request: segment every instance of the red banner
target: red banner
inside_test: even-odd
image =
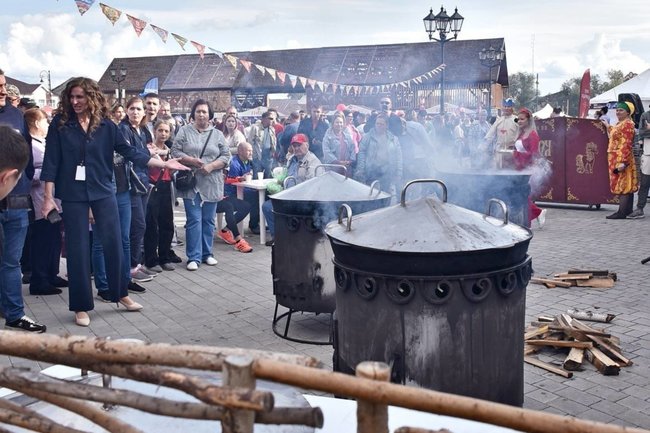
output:
[[[588,68],[584,73],[581,82],[580,89],[579,112],[578,117],[583,118],[587,118],[590,102],[590,71]]]

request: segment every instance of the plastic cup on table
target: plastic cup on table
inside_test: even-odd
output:
[[[250,173],[249,173],[245,175],[245,181],[247,182],[251,182],[252,178],[252,174]]]
[[[258,172],[257,175],[257,179],[261,181],[262,180],[264,179],[264,172]]]

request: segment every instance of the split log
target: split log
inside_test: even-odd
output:
[[[254,364],[254,371],[257,377],[303,388],[335,394],[427,412],[473,420],[531,433],[555,433],[560,431],[575,433],[648,433],[647,430],[619,426],[519,408],[472,398],[419,388],[410,387],[353,377],[345,374],[296,366],[289,368],[284,364],[269,359],[257,359]]]
[[[542,346],[565,347],[574,348],[585,349],[593,347],[593,344],[590,342],[574,341],[560,340],[557,341],[544,339],[532,339],[525,342],[530,345]]]
[[[388,420],[388,406],[385,404],[378,404],[360,399],[357,400],[357,433],[389,433]],[[356,370],[356,376],[377,381],[386,382],[390,381],[390,367],[384,363],[367,361],[357,365]]]
[[[547,283],[556,285],[556,286],[560,287],[567,288],[571,287],[571,283],[566,282],[559,280],[540,278],[534,277],[530,279],[530,282],[536,284],[540,284],[542,285]]]
[[[56,364],[70,365],[69,361],[73,359],[79,362],[94,363],[100,362],[132,364],[150,364],[216,371],[221,371],[223,362],[227,356],[247,355],[257,359],[269,359],[292,364],[319,368],[323,365],[313,357],[256,350],[205,346],[175,345],[160,343],[149,343],[119,340],[108,340],[99,338],[75,336],[58,336],[50,334],[42,334],[34,335],[25,333],[18,336],[12,331],[0,331],[0,354],[14,356]]]
[[[556,278],[564,280],[587,280],[593,277],[593,274],[589,273],[558,273],[554,274],[554,278]]]
[[[614,343],[607,338],[594,335],[586,334],[587,338],[599,346],[599,348],[610,356],[620,361],[621,365],[628,366],[634,365],[632,361],[624,356],[621,352],[621,348],[615,343]],[[575,327],[586,332],[594,329],[578,320],[574,319],[572,322]]]
[[[534,354],[540,351],[540,346],[532,346],[525,344],[524,347],[524,356],[526,356]]]
[[[573,373],[564,370],[549,363],[544,362],[536,358],[529,356],[524,356],[524,362],[536,366],[545,370],[564,377],[567,378],[571,378],[573,375]]]
[[[563,369],[570,371],[576,371],[581,370],[584,356],[584,349],[572,348],[568,355],[563,363]]]
[[[142,433],[142,431],[110,415],[104,411],[89,404],[71,398],[59,396],[29,387],[24,387],[16,384],[12,384],[11,388],[24,394],[47,402],[79,415],[87,419],[100,426],[111,433]]]
[[[572,268],[567,271],[568,274],[591,274],[594,276],[601,276],[606,277],[610,275],[610,272],[607,270],[591,270],[587,269],[587,270]]]
[[[617,316],[613,314],[603,313],[594,312],[586,310],[580,310],[573,308],[566,311],[572,318],[574,318],[581,320],[594,321],[606,323],[609,323]]]
[[[551,316],[541,315],[543,316],[538,316],[538,319],[536,319],[540,322],[547,322],[551,323],[556,321],[555,317]]]
[[[596,348],[591,348],[586,351],[586,356],[589,362],[590,362],[604,375],[618,375],[620,371],[620,366],[610,358],[606,356],[603,352]]]
[[[47,433],[87,433],[70,427],[63,426],[35,411],[0,397],[0,409],[3,413],[0,416],[0,422],[19,426],[31,430]],[[20,422],[12,422],[11,419],[16,420]]]
[[[548,325],[544,325],[534,330],[526,332],[524,335],[524,340],[528,340],[542,335],[548,332],[549,328],[549,326]]]

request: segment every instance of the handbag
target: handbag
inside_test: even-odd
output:
[[[187,191],[193,190],[196,185],[196,177],[195,170],[187,170],[176,173],[175,180],[175,186],[177,190],[182,192]],[[199,156],[199,160],[203,155],[207,145],[212,134],[215,129],[211,129],[209,134],[204,144],[201,152]]]
[[[144,195],[148,193],[148,189],[140,179],[131,166],[129,173],[131,188],[132,192],[138,195]]]

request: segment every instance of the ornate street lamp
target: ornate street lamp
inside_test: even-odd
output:
[[[491,46],[487,49],[482,49],[478,54],[481,64],[489,68],[489,77],[488,100],[488,118],[492,117],[491,116],[492,98],[492,69],[500,66],[505,56],[505,51],[503,48],[497,49]]]
[[[434,15],[431,7],[430,12],[423,20],[425,28],[430,40],[439,42],[441,46],[441,63],[444,63],[444,47],[445,43],[451,40],[457,39],[458,33],[461,31],[464,19],[458,12],[457,8],[452,16],[448,16],[445,9],[441,6],[440,12]],[[444,93],[445,69],[443,68],[441,72],[440,103],[440,114],[444,113]],[[453,32],[453,36],[449,35]]]
[[[126,78],[127,73],[127,69],[121,64],[120,64],[119,68],[115,69],[116,68],[111,68],[109,72],[110,74],[111,80],[115,82],[117,86],[117,94],[118,92],[117,99],[119,104],[123,103],[122,102],[122,89],[121,84]]]
[[[52,105],[52,96],[51,77],[50,70],[42,70],[39,75],[40,77],[40,83],[43,84],[45,83],[45,79],[47,79],[47,88],[46,101],[46,105],[51,107]]]

